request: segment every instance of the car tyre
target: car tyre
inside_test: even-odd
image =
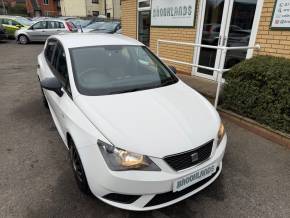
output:
[[[23,44],[23,45],[28,43],[29,41],[28,37],[24,35],[20,35],[18,38],[18,42],[21,44]]]
[[[90,189],[88,185],[84,169],[80,158],[77,150],[73,142],[71,140],[70,142],[70,146],[69,153],[71,164],[71,165],[75,179],[80,190],[82,192],[85,194],[90,195],[91,193]]]
[[[45,108],[49,108],[48,103],[44,94],[42,87],[40,86],[42,97],[42,101]],[[39,81],[40,83],[40,80]]]

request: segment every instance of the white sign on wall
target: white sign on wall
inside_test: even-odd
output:
[[[192,27],[194,24],[195,10],[196,4],[196,0],[152,0],[151,11],[151,26],[163,26],[186,27]]]
[[[271,27],[274,28],[289,28],[290,30],[290,1],[288,0],[277,0],[276,3],[273,14]]]

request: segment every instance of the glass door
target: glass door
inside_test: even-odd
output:
[[[223,31],[224,25],[221,24],[224,24],[223,15],[227,12],[224,12],[225,6],[225,0],[206,0],[205,10],[202,31],[201,44],[208,45],[217,46],[220,42],[221,36]],[[217,55],[218,51],[216,49],[204,48],[200,48],[198,64],[201,65],[214,68],[217,59]],[[210,77],[212,77],[214,73],[212,70],[203,69],[198,67],[197,71]]]
[[[150,11],[139,11],[138,22],[138,40],[147,46],[149,46],[150,40],[150,32],[151,20],[151,16]]]
[[[226,40],[225,41],[227,47],[249,46],[249,43],[253,26],[255,15],[257,3],[258,0],[234,0],[232,8],[232,12]],[[226,57],[221,58],[225,60],[224,63],[224,68],[230,68],[236,64],[246,59],[247,54],[247,50],[231,50],[226,53]]]
[[[151,4],[150,0],[138,0],[138,22],[137,26],[138,34],[138,40],[147,46],[149,46],[150,42],[150,35],[151,17]]]
[[[262,0],[206,0],[202,6],[201,4],[201,20],[199,28],[200,30],[197,34],[197,42],[201,44],[217,46],[226,46],[231,47],[248,46],[251,36],[256,11],[257,3]],[[194,63],[198,63],[200,65],[216,68],[229,68],[238,63],[246,58],[247,52],[246,50],[239,50],[229,51],[225,54],[220,51],[222,50],[203,48],[198,48],[195,55]],[[217,75],[217,72],[200,68],[193,68],[193,72],[197,75],[211,79],[216,79]]]

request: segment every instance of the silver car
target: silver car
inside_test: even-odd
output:
[[[49,36],[57,34],[63,32],[75,32],[78,30],[77,29],[73,23],[69,21],[55,19],[51,20],[53,19],[47,20],[48,19],[44,20],[41,20],[34,23],[34,24],[27,28],[23,28],[15,32],[15,37],[18,43],[22,44],[26,44],[30,42],[37,41],[46,41],[46,40]]]

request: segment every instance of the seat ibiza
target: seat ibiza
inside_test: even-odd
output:
[[[168,206],[187,198],[205,188],[217,178],[222,169],[222,161],[226,145],[227,137],[221,120],[216,110],[205,98],[182,82],[175,74],[175,69],[166,65],[145,46],[136,40],[121,35],[105,34],[76,33],[52,36],[47,40],[43,51],[38,57],[38,67],[37,71],[43,96],[43,103],[49,107],[53,119],[59,133],[70,154],[72,167],[75,178],[80,190],[86,193],[91,193],[104,202],[117,207],[130,210],[150,210]]]

